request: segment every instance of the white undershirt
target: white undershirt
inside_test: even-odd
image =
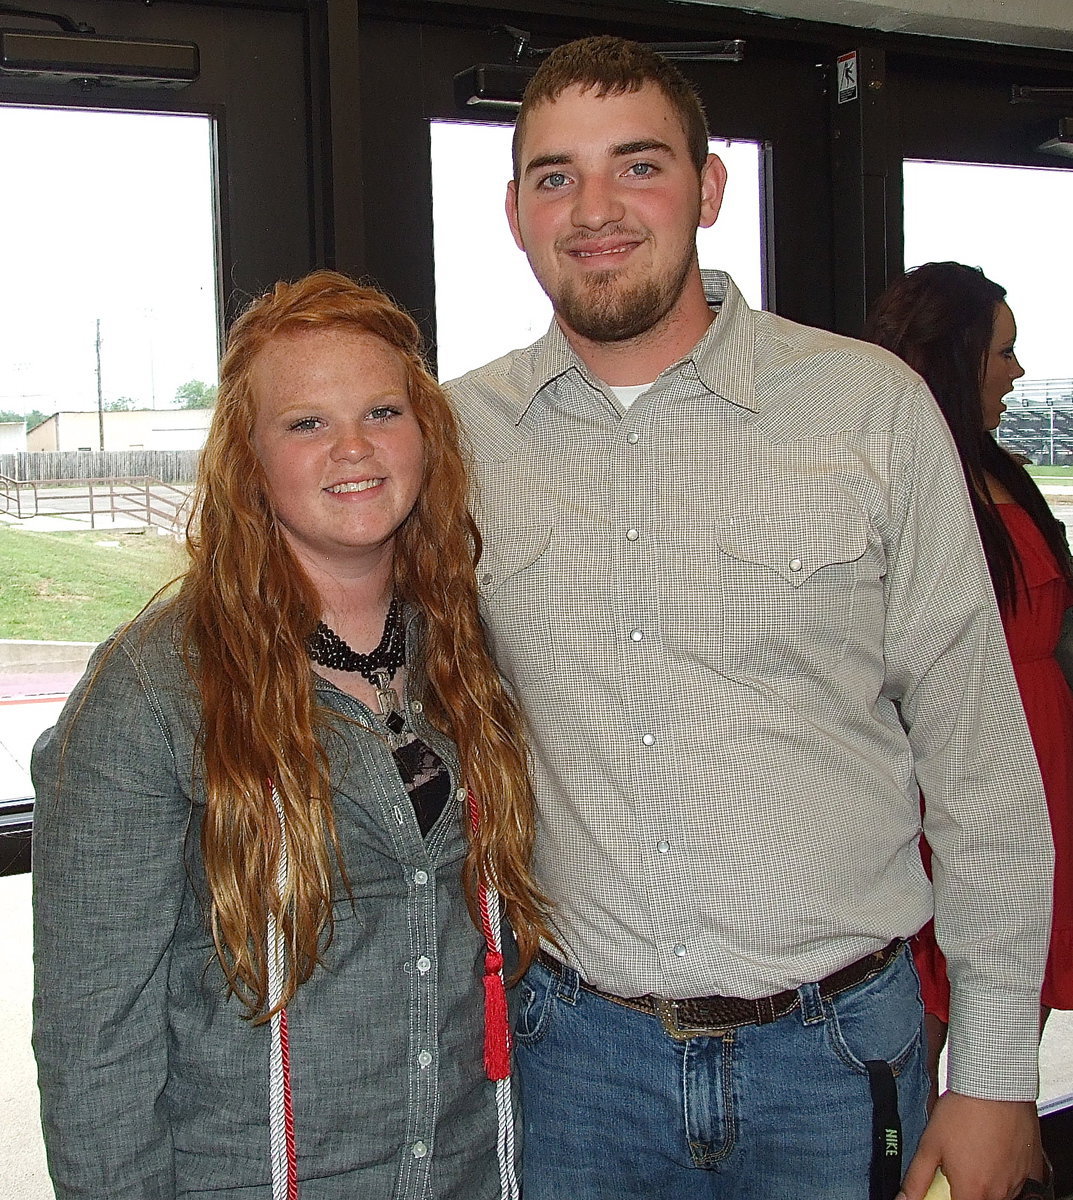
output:
[[[652,383],[615,387],[608,387],[625,410],[629,410],[634,401],[651,387]]]

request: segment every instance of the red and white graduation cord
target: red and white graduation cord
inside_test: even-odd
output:
[[[514,1121],[510,1073],[511,1040],[503,972],[500,899],[498,893],[482,881],[478,883],[478,909],[486,947],[484,967],[484,1066],[487,1077],[494,1083],[497,1118],[497,1152],[502,1200],[519,1200],[520,1193],[515,1166]],[[269,1075],[269,1110],[273,1200],[299,1200],[286,1010],[282,1008],[271,1019],[271,1041]],[[269,913],[267,931],[268,998],[270,1007],[275,1007],[282,994],[286,960],[286,943],[273,915]],[[286,820],[279,796],[273,784],[271,795],[280,825],[281,840],[277,877],[278,895],[282,895],[286,886],[288,866]],[[479,827],[480,809],[471,789],[467,793],[467,815],[474,834]]]
[[[494,1082],[497,1113],[497,1155],[503,1200],[518,1200],[520,1194],[515,1167],[514,1124],[511,1092],[510,1067],[511,1039],[503,973],[501,906],[498,893],[481,880],[477,888],[480,923],[486,946],[483,981],[485,1002],[484,1023],[484,1063],[487,1077]],[[472,833],[476,835],[480,820],[479,804],[470,788],[467,792],[467,810]]]
[[[269,1075],[269,1110],[273,1200],[299,1200],[286,1009],[282,1008],[270,1020],[271,1041]],[[282,994],[286,963],[285,941],[274,916],[270,911],[268,918],[267,938],[268,998],[270,1007],[276,1007]],[[282,897],[287,883],[288,863],[286,822],[280,798],[273,784],[271,794],[280,826],[280,849],[277,877],[278,894]]]

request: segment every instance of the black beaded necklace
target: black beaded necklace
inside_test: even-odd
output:
[[[385,688],[405,661],[405,634],[402,618],[402,610],[397,595],[393,595],[388,611],[382,636],[378,645],[368,655],[357,652],[321,621],[308,640],[308,652],[313,661],[330,669],[359,673],[374,687]]]

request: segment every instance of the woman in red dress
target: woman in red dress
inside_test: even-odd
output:
[[[991,436],[1006,409],[1003,400],[1023,372],[1014,352],[1015,322],[1003,289],[974,268],[948,262],[923,264],[891,284],[875,304],[864,336],[897,354],[925,378],[948,422],[965,472],[1045,790],[1055,844],[1056,862],[1052,935],[1041,999],[1041,1028],[1052,1008],[1073,1009],[1073,696],[1055,656],[1065,612],[1073,603],[1073,567],[1063,525],[1055,519],[1024,465]],[[934,1087],[948,1020],[949,990],[944,960],[930,921],[915,939],[914,956],[921,979]],[[930,869],[930,849],[921,841],[925,864]]]

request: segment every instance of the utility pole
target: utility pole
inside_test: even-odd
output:
[[[101,345],[100,318],[96,318],[96,367],[99,433],[99,451],[104,452],[104,417],[101,366]]]
[[[149,356],[150,385],[151,389],[151,407],[155,410],[157,406],[155,382],[155,361],[153,335],[153,323],[154,311],[152,307],[148,307],[144,311],[146,321]]]

